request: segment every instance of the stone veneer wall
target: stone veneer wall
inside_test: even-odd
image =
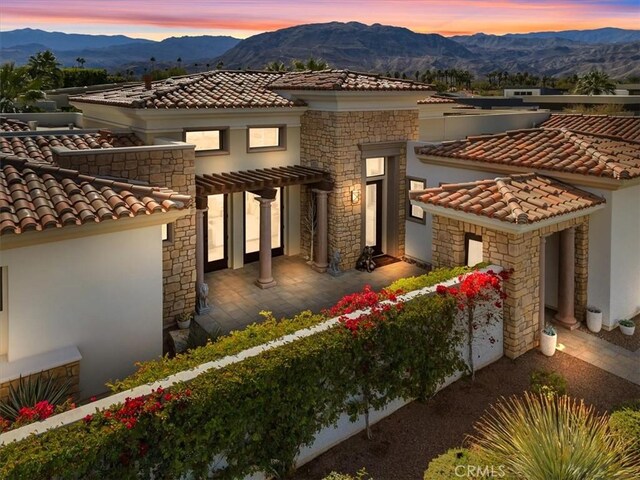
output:
[[[47,370],[44,370],[44,375],[48,375],[55,379],[61,379],[59,380],[70,378],[71,382],[69,395],[75,400],[79,400],[79,384],[80,362],[76,361]],[[19,378],[17,378],[0,384],[0,402],[5,401],[9,396],[9,390],[11,385],[16,389],[19,383]],[[24,378],[28,379],[36,376],[40,373],[35,373]]]
[[[301,141],[300,153],[302,165],[319,168],[329,172],[334,183],[334,189],[329,195],[328,214],[329,218],[329,257],[338,248],[341,252],[341,269],[353,269],[363,246],[362,233],[362,200],[354,205],[351,201],[351,191],[354,187],[361,191],[361,198],[364,199],[363,184],[363,168],[362,155],[358,145],[381,142],[418,140],[418,110],[369,111],[357,112],[330,112],[309,110],[301,118]],[[399,199],[398,226],[398,243],[399,255],[404,255],[405,239],[405,213],[406,153],[403,148],[402,153],[396,158],[399,166],[398,191]],[[301,230],[301,252],[307,256],[309,251],[309,235],[303,224]],[[309,188],[303,188],[301,194],[301,217],[305,216],[307,211]]]
[[[56,152],[54,160],[61,167],[74,169],[86,174],[111,176],[147,182],[156,186],[164,186],[183,194],[191,195],[195,206],[195,155],[193,147],[178,148],[174,147],[161,149],[156,146],[145,150],[139,147],[135,148],[102,150],[87,152],[81,155],[60,153]],[[195,212],[174,222],[171,234],[171,241],[163,244],[163,324],[166,329],[175,323],[175,316],[185,312],[194,312],[196,299],[196,266],[195,251],[196,245]]]
[[[448,267],[465,264],[464,239],[466,232],[482,236],[484,261],[502,266],[506,269],[513,268],[513,275],[506,285],[507,298],[504,309],[504,342],[505,354],[511,358],[515,358],[536,347],[539,340],[539,320],[540,238],[571,227],[575,227],[575,316],[578,321],[584,321],[586,315],[588,264],[588,217],[573,219],[522,234],[506,233],[440,216],[433,215],[433,248],[432,257],[434,267]]]

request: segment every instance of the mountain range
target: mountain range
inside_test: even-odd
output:
[[[138,74],[150,67],[150,58],[155,57],[154,68],[165,68],[179,63],[189,71],[199,71],[223,62],[225,68],[243,68],[262,69],[269,62],[280,61],[288,65],[293,59],[322,58],[333,67],[376,72],[413,72],[417,70],[458,68],[469,70],[479,76],[497,70],[512,72],[529,71],[539,75],[566,75],[583,73],[594,67],[605,70],[616,79],[640,74],[640,31],[611,28],[498,35],[479,34],[444,37],[438,34],[417,33],[405,28],[375,24],[370,26],[357,22],[302,25],[256,35],[243,40],[222,36],[171,37],[159,42],[122,36],[68,34],[29,29],[0,32],[0,60],[25,64],[31,54],[50,48],[65,67],[75,65],[78,57],[86,59],[85,66],[106,68],[111,71],[130,69]]]

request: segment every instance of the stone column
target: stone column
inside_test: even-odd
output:
[[[207,312],[211,309],[208,303],[208,285],[205,280],[204,269],[204,231],[203,233],[204,214],[209,208],[196,208],[196,223],[195,227],[196,235],[196,311],[200,315]],[[203,205],[197,205],[197,207],[201,207]]]
[[[546,273],[545,269],[546,255],[546,236],[540,236],[539,257],[539,266],[540,272],[539,287],[539,320],[540,328],[535,338],[539,338],[540,332],[544,329],[546,321],[545,314],[545,281]]]
[[[317,243],[317,247],[315,250],[315,258],[312,267],[315,270],[322,273],[326,272],[328,265],[328,195],[330,192],[325,190],[313,189],[312,192],[316,194]]]
[[[259,252],[259,277],[255,283],[259,287],[263,289],[274,287],[277,283],[272,276],[272,262],[271,229],[271,205],[275,199],[275,190],[273,190],[273,198],[268,198],[272,194],[264,194],[256,199],[260,204],[260,229]]]
[[[559,265],[558,294],[558,311],[555,318],[561,325],[570,329],[577,328],[579,325],[574,314],[575,290],[575,228],[571,227],[560,232]]]

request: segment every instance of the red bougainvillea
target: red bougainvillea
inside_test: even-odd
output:
[[[340,322],[350,331],[355,335],[361,330],[373,328],[377,322],[384,320],[389,313],[402,309],[402,303],[397,303],[397,297],[402,291],[391,291],[384,289],[379,292],[375,292],[370,285],[365,285],[363,291],[344,296],[337,304],[327,312],[333,317],[339,317]],[[369,310],[356,318],[352,318],[348,315],[359,310]]]

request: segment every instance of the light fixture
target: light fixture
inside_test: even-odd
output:
[[[359,203],[360,199],[360,190],[356,188],[355,188],[351,190],[351,200],[352,204],[356,204]]]

